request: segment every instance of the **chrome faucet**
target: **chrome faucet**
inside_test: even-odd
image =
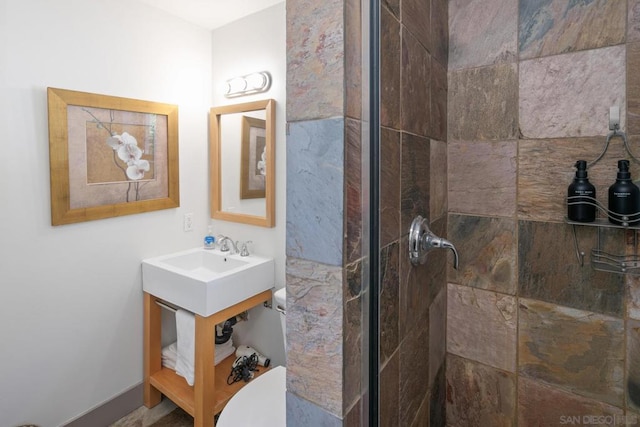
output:
[[[231,254],[236,254],[239,252],[236,244],[232,239],[227,236],[221,235],[219,235],[218,238],[220,247],[220,251],[224,252],[228,252],[231,251]],[[231,246],[230,248],[229,244],[230,242]]]
[[[448,249],[452,251],[454,258],[453,265],[454,269],[458,269],[459,265],[459,255],[454,245],[449,241],[443,238],[436,236],[429,228],[427,219],[419,215],[412,222],[409,234],[409,257],[413,265],[424,264],[426,261],[427,254],[430,250],[439,248]]]
[[[454,257],[453,268],[457,270],[459,266],[459,255],[454,245],[449,241],[443,238],[438,237],[429,230],[427,233],[423,235],[421,245],[422,243],[422,250],[427,251],[432,248],[439,248],[450,249],[453,253]]]
[[[249,241],[243,242],[241,251],[240,256],[245,257],[250,255],[247,245],[250,243],[254,243],[250,240]]]

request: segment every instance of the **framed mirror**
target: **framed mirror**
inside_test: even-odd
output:
[[[273,228],[275,224],[275,100],[267,99],[258,101],[215,107],[210,110],[211,196],[211,218]]]

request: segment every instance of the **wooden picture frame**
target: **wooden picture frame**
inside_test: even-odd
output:
[[[266,156],[266,124],[265,120],[247,116],[242,116],[241,164],[240,167],[240,199],[265,198],[265,193],[266,167],[267,167]]]
[[[178,107],[174,105],[53,88],[47,88],[48,102],[51,202],[52,225],[60,225],[179,207],[178,132]]]

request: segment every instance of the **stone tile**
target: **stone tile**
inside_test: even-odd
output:
[[[449,187],[448,202],[450,212],[485,215],[504,216],[513,216],[516,209],[517,141],[449,141],[447,154]]]
[[[520,376],[518,380],[518,427],[525,427],[553,426],[562,425],[600,425],[617,426],[625,425],[621,422],[608,423],[607,421],[613,417],[622,421],[624,413],[622,409],[600,402],[569,393],[543,383]],[[604,416],[605,418],[588,418]]]
[[[363,268],[364,260],[362,259],[345,266],[346,280],[344,283],[343,292],[345,301],[347,301],[361,297],[363,281]]]
[[[446,289],[447,277],[447,265],[453,265],[454,259],[451,250],[436,250],[429,254],[427,258],[427,273],[428,299],[422,302],[429,305],[443,289]],[[445,216],[441,218],[431,222],[430,228],[436,235],[448,238],[447,231],[448,218]],[[407,255],[405,259],[410,260]]]
[[[520,0],[519,17],[519,46],[520,58],[532,58],[588,49],[592,49],[619,44],[625,41],[626,5],[620,1],[581,1],[549,0],[542,2],[534,2],[526,0]]]
[[[625,45],[547,57],[519,62],[519,105],[520,129],[523,139],[577,137],[608,134],[609,107],[616,105],[620,107],[621,129],[625,129],[626,100],[625,95]],[[602,90],[605,83],[607,90]]]
[[[402,77],[400,85],[401,91],[401,122],[402,130],[422,136],[427,136],[431,127],[430,119],[431,73],[431,60],[426,48],[402,25],[402,57],[401,61],[402,71]],[[416,3],[428,3],[420,0],[411,0]],[[403,10],[405,9],[403,2]]]
[[[428,374],[429,364],[428,360],[429,348],[429,338],[428,323],[415,324],[406,334],[400,345],[400,373],[399,406],[400,426],[409,426],[416,416],[428,392],[428,384],[424,374]]]
[[[430,140],[430,199],[430,214],[429,219],[433,221],[446,216],[447,212],[448,199],[447,188],[447,143],[433,140]]]
[[[142,406],[110,425],[110,427],[145,427],[154,425],[157,423],[164,421],[168,418],[174,418],[171,414],[177,410],[177,406],[169,399],[165,398],[157,405],[152,408],[148,408]],[[191,419],[191,425],[193,425],[193,419]],[[70,426],[77,422],[71,422]],[[190,424],[184,424],[185,426]]]
[[[429,387],[435,387],[438,373],[444,364],[446,353],[446,308],[447,310],[446,290],[442,289],[435,298],[429,309],[429,366],[428,379]]]
[[[580,250],[586,253],[584,267],[580,266],[576,254],[572,226],[562,223],[520,221],[518,234],[519,296],[532,298],[579,309],[621,317],[623,313],[624,280],[622,275],[592,270],[590,266],[590,249],[596,247],[598,229],[591,227],[576,227],[576,234]],[[600,233],[602,245],[601,249],[614,254],[623,254],[625,250],[622,230],[610,229],[602,229]]]
[[[449,0],[431,0],[431,34],[430,39],[431,43],[429,49],[433,59],[438,62],[440,66],[444,68],[446,73],[448,61],[449,39]]]
[[[399,360],[400,362],[399,352],[396,352],[381,369],[379,378],[380,384],[380,403],[379,416],[380,426],[399,426],[399,395],[400,385],[399,381],[400,375],[399,366],[400,368]]]
[[[431,46],[431,26],[429,25],[431,16],[431,0],[402,0],[401,5],[401,20],[403,25],[422,46],[427,47]]]
[[[483,66],[507,62],[515,62],[517,57],[517,40],[518,6],[516,1],[491,0],[450,0],[449,5],[449,26],[450,30],[449,49],[449,70],[455,70]]]
[[[429,255],[425,264],[416,266],[412,265],[406,252],[408,245],[408,236],[405,236],[400,242],[400,304],[399,325],[400,342],[404,339],[409,331],[417,325],[427,324],[429,320],[429,308],[432,302],[445,286],[446,282],[446,270],[448,251],[432,251]],[[438,235],[446,235],[446,220],[441,219],[431,223],[431,230]]]
[[[362,104],[362,54],[361,0],[345,0],[345,44],[344,48],[345,54],[345,81],[346,103],[346,116],[354,118],[361,119]]]
[[[342,419],[327,411],[315,404],[295,395],[291,391],[287,390],[286,399],[286,418],[288,426],[311,426],[334,427],[343,427],[343,423]]]
[[[411,427],[429,427],[429,409],[430,397],[428,393],[424,397],[422,402],[413,420],[410,424]]]
[[[446,417],[447,425],[459,427],[497,426],[514,426],[516,413],[516,382],[515,375],[505,372],[468,360],[453,355],[449,355],[446,362],[447,370],[446,378],[447,384],[447,396]]]
[[[362,413],[363,408],[362,397],[347,413],[344,420],[343,427],[362,427]]]
[[[387,8],[381,8],[380,49],[380,120],[381,126],[397,129],[401,129],[400,104],[401,49],[400,24],[396,17]]]
[[[344,173],[344,120],[339,118],[315,121],[290,123],[287,139],[287,227],[286,245],[288,256],[316,261],[326,264],[342,265],[344,237],[343,225]]]
[[[345,41],[344,26],[344,0],[329,0],[320,2],[313,0],[289,0],[286,5],[287,23],[287,122],[342,116],[344,112],[345,53],[344,46]]]
[[[412,265],[405,253],[400,258],[400,300],[399,323],[399,338],[401,342],[415,325],[422,325],[428,323],[429,294],[429,270],[428,265],[420,265],[416,266]],[[408,237],[404,237],[400,242],[400,246],[404,248],[408,248]]]
[[[344,386],[343,407],[345,412],[359,400],[361,392],[362,348],[363,337],[362,312],[362,295],[360,293],[353,297],[350,290],[355,286],[350,283],[343,288],[344,301],[344,337],[343,350],[344,358],[343,362],[344,370]],[[354,279],[354,278],[347,267],[347,283]],[[362,262],[357,262],[357,270],[361,270]]]
[[[447,352],[471,359],[508,372],[515,372],[516,366],[516,338],[517,316],[516,298],[511,296],[464,286],[449,283],[448,287],[447,304]]]
[[[494,66],[449,72],[448,105],[448,116],[457,118],[448,122],[448,134],[449,140],[502,140],[515,139],[518,135],[518,72],[515,64],[499,64]]]
[[[362,195],[361,191],[363,187],[361,171],[362,156],[361,147],[361,121],[346,118],[345,122],[346,126],[345,164],[344,169],[346,184],[346,196],[345,200],[347,213],[346,218],[347,236],[345,240],[346,260],[347,263],[352,262],[362,257]]]
[[[287,263],[287,338],[287,390],[315,404],[339,417],[343,415],[343,363],[344,359],[343,334],[343,297],[342,268],[323,265],[303,260],[288,258]]]
[[[385,6],[386,6],[393,15],[398,18],[400,17],[400,0],[382,0],[381,4]]]
[[[173,412],[160,419],[155,423],[150,425],[150,427],[191,427],[194,423],[194,418],[186,412],[181,408],[176,408]],[[146,425],[143,422],[142,426]]]
[[[640,410],[640,359],[638,355],[640,355],[640,320],[628,319],[626,327],[627,342],[626,345],[626,382],[625,387],[626,401],[626,405],[630,408],[636,411]]]
[[[400,164],[401,152],[400,133],[391,129],[381,128],[380,133],[380,143],[381,147],[380,162],[380,197],[379,201],[380,205],[380,242],[381,246],[385,246],[393,242],[398,240],[401,234],[400,225],[401,162]]]
[[[428,135],[436,139],[443,141],[447,141],[447,110],[448,84],[446,68],[436,61],[431,61],[431,103],[430,107],[431,115],[430,119],[431,127]]]
[[[627,409],[624,420],[625,421],[621,421],[627,423],[623,425],[630,426],[640,425],[640,413],[631,411],[632,410]]]
[[[640,76],[637,71],[640,67],[640,43],[630,43],[626,44],[627,52],[626,62],[627,64],[626,73],[626,89],[627,97],[628,119],[626,131],[629,135],[636,135],[640,134]],[[640,15],[640,6],[638,6],[638,12]],[[631,146],[638,146],[633,144]],[[640,26],[640,22],[637,24]]]
[[[380,309],[380,315],[379,319],[380,325],[380,358],[382,364],[397,350],[399,343],[399,308],[400,304],[399,293],[399,258],[400,254],[398,242],[394,242],[380,251],[380,293],[379,297]]]
[[[628,275],[625,279],[626,288],[628,289],[627,293],[626,306],[626,312],[628,317],[635,320],[640,320],[640,276],[634,276]],[[633,251],[627,251],[629,252],[633,253]]]
[[[495,218],[457,215],[451,214],[449,218],[449,227],[448,236],[457,248],[460,257],[459,270],[454,270],[450,265],[448,273],[449,281],[463,285],[515,295],[518,282],[516,224],[515,220],[506,218]]]
[[[520,375],[540,380],[580,395],[614,405],[622,406],[623,400],[624,352],[624,324],[623,320],[612,317],[528,299],[519,298],[519,350],[518,371]]]
[[[575,176],[575,162],[580,159],[590,162],[596,159],[603,149],[605,141],[605,137],[595,137],[591,138],[569,138],[545,140],[520,140],[519,145],[518,168],[518,218],[545,221],[563,221],[567,214],[566,197],[568,188]],[[618,159],[628,158],[620,139],[614,138],[603,158],[596,164],[590,167],[588,172],[590,181],[596,188],[597,199],[605,208],[608,203],[608,188],[615,182]],[[631,172],[633,180],[640,177],[640,166],[631,162]]]
[[[402,234],[408,231],[413,218],[418,215],[426,216],[430,211],[430,160],[431,148],[429,139],[406,133],[402,133],[401,140],[401,162],[401,226]]]
[[[627,43],[640,41],[640,0],[628,0],[627,25]]]
[[[430,427],[444,427],[446,423],[447,385],[446,380],[446,363],[443,363],[440,367],[435,377],[430,393],[429,411]]]

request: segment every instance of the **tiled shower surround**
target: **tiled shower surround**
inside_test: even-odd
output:
[[[584,268],[579,265],[571,226],[564,223],[566,190],[574,175],[576,159],[594,160],[602,149],[608,129],[609,106],[620,106],[622,130],[628,133],[633,151],[640,153],[640,13],[640,0],[569,0],[451,0],[449,4],[448,169],[449,201],[448,237],[456,244],[461,255],[460,271],[448,270],[447,303],[446,424],[450,426],[508,426],[601,425],[640,425],[640,279],[591,270],[589,250],[596,245],[596,228],[577,227],[580,249],[586,253]],[[617,159],[626,158],[620,139],[615,138],[604,158],[588,172],[600,201],[606,205],[608,186],[615,181]],[[632,234],[619,229],[602,232],[602,245],[608,252],[621,253],[631,250]],[[640,178],[638,165],[632,169],[633,178]]]
[[[360,92],[360,2],[355,0],[287,0],[287,14],[287,235],[286,239],[287,253],[287,425],[292,426],[360,426],[361,342],[362,336],[361,313],[361,269],[349,261],[362,259],[360,239],[363,233],[361,229],[360,124],[361,97]]]
[[[361,33],[359,0],[287,0],[287,93],[287,119],[289,126],[287,141],[287,278],[288,300],[287,329],[287,423],[291,426],[361,426],[362,325],[363,235],[363,219],[361,163]],[[387,426],[432,425],[443,425],[445,413],[445,372],[446,252],[431,254],[429,266],[412,267],[408,259],[408,229],[414,215],[428,216],[435,233],[446,234],[447,208],[447,4],[447,0],[382,1],[381,56],[381,172],[380,205],[381,323],[380,340],[381,424]]]
[[[640,138],[640,0],[383,0],[381,14],[381,180],[380,197],[381,249],[380,413],[382,426],[550,426],[574,423],[606,425],[640,424],[640,279],[591,270],[589,251],[596,241],[596,229],[578,226],[576,237],[586,255],[584,268],[577,260],[572,227],[564,223],[566,190],[578,159],[594,160],[601,151],[608,129],[609,106],[620,106],[622,127],[635,150]],[[287,194],[288,382],[288,425],[360,425],[362,235],[360,111],[360,2],[356,0],[288,0]],[[454,271],[446,252],[432,252],[427,266],[411,267],[406,252],[408,227],[415,214],[429,215],[433,231],[454,241],[460,253],[460,270]],[[608,186],[615,180],[616,160],[626,157],[619,139],[614,139],[605,157],[588,172],[604,205]],[[621,230],[603,230],[602,247],[616,254],[631,250],[632,235]],[[640,167],[633,165],[632,176],[640,179]]]

